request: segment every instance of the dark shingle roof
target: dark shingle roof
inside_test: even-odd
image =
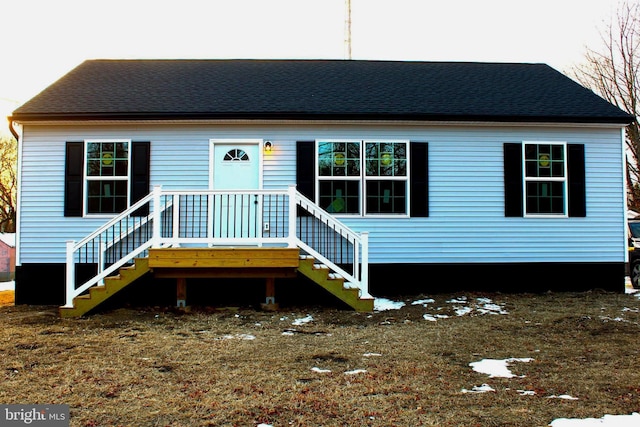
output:
[[[628,124],[632,117],[561,73],[544,64],[330,60],[87,60],[13,112],[13,120],[154,119],[314,119],[502,121],[605,123]]]

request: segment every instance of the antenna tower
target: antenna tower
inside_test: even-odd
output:
[[[351,0],[345,0],[345,54],[346,58],[350,60],[352,59],[351,40]]]

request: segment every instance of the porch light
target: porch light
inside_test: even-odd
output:
[[[265,141],[264,146],[264,151],[267,152],[271,152],[272,150],[272,142],[270,141]]]

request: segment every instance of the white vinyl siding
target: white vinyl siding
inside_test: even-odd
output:
[[[621,133],[619,128],[508,126],[467,126],[297,125],[227,125],[170,125],[156,126],[149,124],[132,126],[25,126],[22,150],[18,249],[21,263],[62,263],[65,259],[65,240],[80,240],[105,221],[105,219],[63,217],[65,141],[126,138],[135,141],[151,141],[151,186],[161,184],[166,189],[207,189],[209,180],[209,139],[242,138],[271,140],[273,144],[272,152],[264,155],[263,185],[265,189],[285,188],[296,181],[296,141],[313,141],[317,139],[400,140],[428,142],[429,156],[429,218],[341,217],[341,221],[357,230],[370,232],[370,263],[491,263],[514,262],[624,262],[626,250],[624,218],[624,183]],[[558,141],[585,145],[587,214],[586,218],[505,218],[504,210],[503,143],[524,141]]]

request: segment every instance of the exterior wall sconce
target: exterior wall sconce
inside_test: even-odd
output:
[[[267,152],[271,152],[272,150],[272,142],[270,141],[265,141],[264,144],[264,151]]]

